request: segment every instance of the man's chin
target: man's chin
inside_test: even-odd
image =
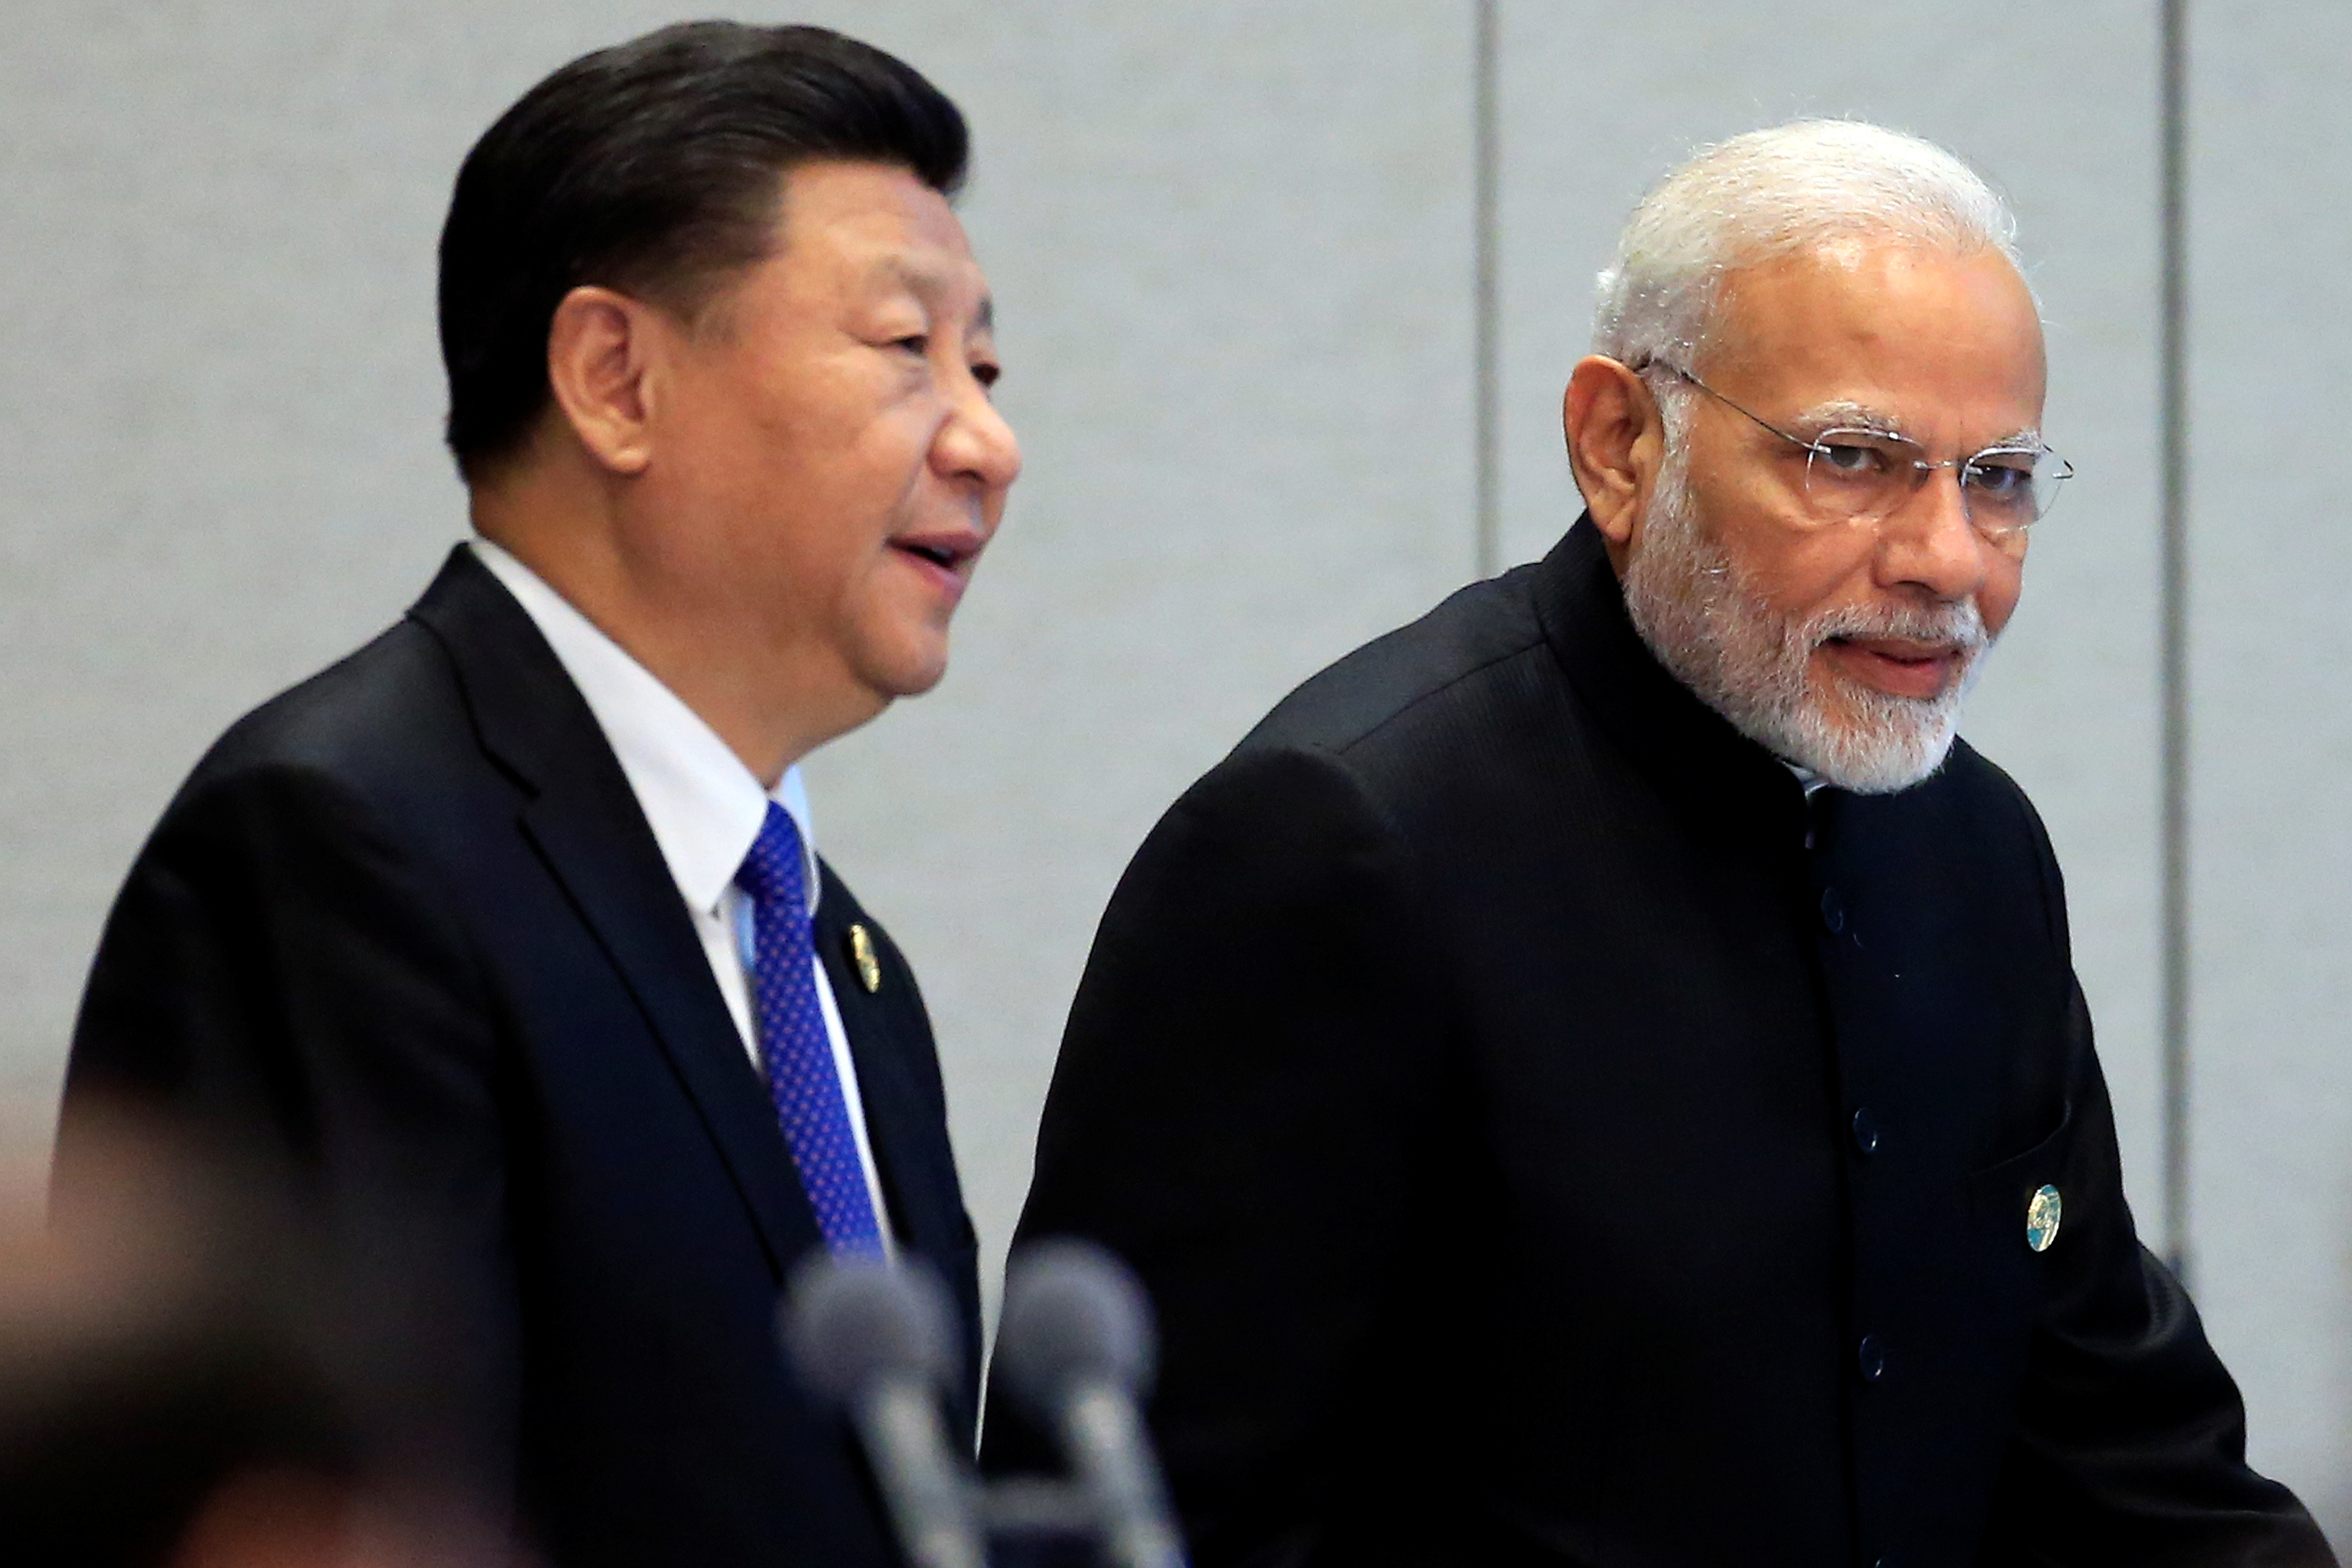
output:
[[[886,704],[894,699],[924,695],[938,686],[944,678],[949,664],[944,637],[934,646],[899,650],[891,657],[875,661],[866,673],[866,686]]]
[[[1856,683],[1838,682],[1835,695],[1825,698],[1816,685],[1779,748],[1787,758],[1829,784],[1857,794],[1890,794],[1926,781],[1942,767],[1956,738],[1959,689],[1965,683],[1956,678],[1935,698],[1916,698],[1891,693]]]
[[[942,661],[919,674],[910,676],[899,681],[889,694],[895,698],[915,697],[926,694],[939,685],[946,674],[946,663]]]

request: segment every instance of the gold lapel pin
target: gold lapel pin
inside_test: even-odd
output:
[[[2028,1204],[2025,1232],[2027,1244],[2036,1254],[2044,1251],[2053,1243],[2061,1226],[2063,1207],[2060,1192],[2055,1186],[2044,1184],[2033,1194]]]
[[[877,993],[881,983],[881,971],[877,951],[868,929],[862,923],[852,923],[848,931],[851,953],[861,984],[869,994]]]

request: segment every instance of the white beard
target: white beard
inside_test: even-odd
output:
[[[1830,784],[1860,794],[1888,794],[1922,782],[1942,766],[1954,739],[1958,711],[1990,643],[1973,599],[1916,605],[1848,606],[1794,620],[1772,609],[1740,576],[1727,552],[1698,524],[1677,442],[1673,444],[1654,490],[1642,541],[1628,563],[1623,585],[1632,622],[1654,656],[1688,688],[1747,737]],[[1836,679],[1837,714],[1816,686],[1811,654],[1831,637],[1895,637],[1953,645],[1959,650],[1959,673],[1937,698],[1916,699],[1889,694],[1850,680]]]

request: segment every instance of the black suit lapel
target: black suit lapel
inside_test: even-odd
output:
[[[656,1038],[718,1145],[755,1221],[780,1279],[792,1260],[820,1241],[820,1234],[763,1087],[751,1068],[740,1037],[710,974],[709,962],[642,817],[629,824],[611,803],[570,797],[570,792],[551,791],[524,812],[524,825],[639,1002]],[[633,828],[655,859],[647,868],[639,855],[615,856],[614,841]]]
[[[869,1139],[895,1235],[905,1250],[926,1259],[938,1270],[957,1305],[962,1345],[962,1372],[950,1402],[950,1416],[966,1442],[971,1440],[976,1416],[981,1346],[976,1247],[947,1136],[944,1092],[927,1014],[910,969],[881,927],[867,917],[838,878],[820,862],[820,896],[814,939],[838,1007],[856,1072]],[[875,987],[868,991],[852,944],[854,926],[864,926],[876,961]]]
[[[838,878],[821,864],[821,891],[814,935],[845,1032],[857,1075],[864,1115],[884,1194],[899,1240],[920,1252],[944,1258],[962,1243],[960,1194],[941,1131],[944,1116],[932,1042],[910,971],[882,931],[864,912]],[[852,927],[864,928],[876,961],[876,988],[869,992],[856,956]]]
[[[653,1034],[722,1154],[779,1275],[820,1236],[765,1092],[753,1072],[652,831],[593,714],[528,616],[468,549],[459,547],[411,614],[448,647],[485,749],[534,796],[521,812],[522,826],[638,1002]]]

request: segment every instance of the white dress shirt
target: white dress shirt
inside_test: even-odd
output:
[[[679,698],[519,560],[487,539],[475,537],[470,547],[532,619],[589,707],[611,746],[660,847],[763,1091],[765,1074],[747,973],[754,963],[751,902],[733,879],[757,838],[772,798],[790,814],[803,844],[804,880],[812,916],[821,894],[805,790],[797,765],[787,769],[772,795],[713,730]],[[887,1249],[893,1244],[847,1038],[825,970],[812,955],[814,984],[865,1180]]]

